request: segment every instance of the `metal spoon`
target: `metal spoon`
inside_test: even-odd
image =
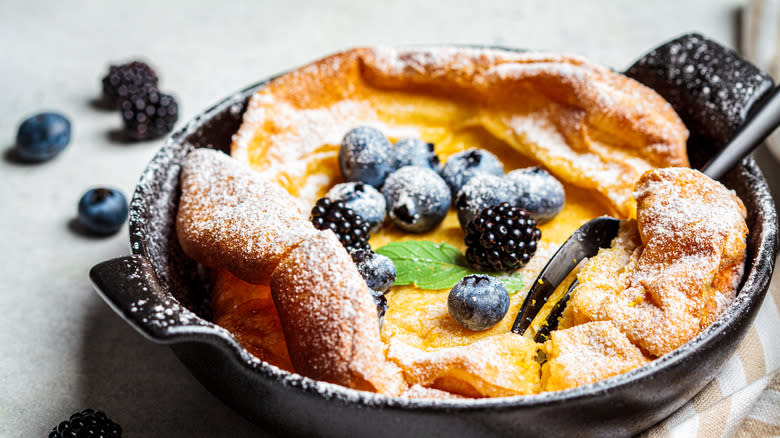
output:
[[[575,231],[550,259],[534,282],[522,305],[511,331],[522,336],[560,284],[582,259],[596,255],[600,248],[608,247],[617,234],[620,220],[606,216],[593,219]],[[776,87],[759,105],[758,109],[751,118],[717,156],[703,167],[702,172],[709,177],[718,180],[734,167],[775,130],[780,124],[780,87]],[[569,298],[569,294],[576,286],[576,280],[556,304],[535,338],[535,342],[543,342],[556,327]]]

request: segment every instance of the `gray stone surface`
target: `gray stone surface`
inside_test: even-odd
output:
[[[736,1],[716,0],[635,2],[611,1],[396,1],[383,5],[367,1],[275,2],[136,1],[132,2],[6,0],[0,3],[0,139],[0,154],[13,146],[18,123],[26,116],[45,109],[61,111],[73,122],[72,144],[53,161],[39,165],[21,165],[0,159],[0,224],[2,228],[0,268],[0,437],[46,436],[50,428],[74,411],[87,407],[103,408],[124,427],[127,437],[263,436],[263,432],[212,397],[183,367],[168,348],[145,341],[107,307],[93,291],[87,279],[88,268],[102,260],[129,253],[127,229],[108,239],[85,238],[70,229],[80,195],[96,184],[119,187],[129,196],[143,167],[163,141],[124,145],[112,139],[121,122],[117,114],[96,109],[92,103],[107,65],[139,56],[151,62],[161,75],[161,89],[174,93],[180,101],[183,121],[234,90],[344,47],[382,43],[466,43],[491,44],[574,52],[622,70],[648,48],[693,29],[727,44],[733,41]],[[775,174],[776,165],[765,152],[762,161]]]

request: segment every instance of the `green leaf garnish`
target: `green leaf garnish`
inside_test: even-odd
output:
[[[397,272],[396,285],[406,285],[413,284],[422,289],[441,289],[450,288],[467,275],[476,274],[485,274],[485,272],[475,270],[467,264],[465,257],[458,249],[448,243],[437,243],[429,241],[420,241],[409,240],[401,242],[392,242],[374,251],[385,256],[394,262]],[[504,282],[503,283],[511,295],[519,291],[525,286],[521,273],[503,274],[486,273]]]

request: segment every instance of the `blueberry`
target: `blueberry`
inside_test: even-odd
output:
[[[489,206],[500,204],[506,202],[513,206],[517,204],[519,196],[515,184],[509,180],[504,178],[489,174],[481,174],[476,176],[463,185],[456,198],[455,205],[461,226],[464,230],[467,224],[478,215],[480,211]]]
[[[405,138],[396,142],[394,147],[395,163],[395,167],[399,168],[407,166],[415,166],[431,168],[433,170],[438,171],[440,162],[438,157],[434,152],[434,144],[425,142],[416,138]]]
[[[510,301],[508,292],[503,283],[496,279],[487,275],[467,275],[451,289],[447,300],[448,310],[451,317],[462,326],[473,331],[480,331],[488,329],[498,323],[507,313]]]
[[[377,313],[378,321],[380,329],[381,329],[386,311],[388,309],[387,300],[384,293],[368,288],[373,300],[377,307]]]
[[[396,277],[396,267],[390,258],[376,253],[370,250],[359,249],[351,252],[352,258],[356,265],[361,275],[370,289],[383,293],[387,292],[395,281]]]
[[[28,118],[19,126],[16,141],[16,154],[21,160],[32,162],[41,162],[51,159],[64,149],[69,144],[71,133],[71,125],[67,118],[58,113],[44,112]]]
[[[407,166],[401,168],[390,175],[382,189],[387,205],[388,215],[394,224],[403,230],[416,233],[423,233],[431,230],[440,224],[446,215],[451,201],[450,191],[443,179],[432,169],[413,166]]]
[[[122,226],[126,220],[128,215],[128,205],[125,196],[119,191],[115,189],[101,188],[95,188],[88,191],[83,195],[79,202],[78,209],[78,221],[88,232],[99,235],[108,235],[116,233]]]
[[[505,177],[517,186],[519,197],[516,206],[526,209],[537,222],[542,223],[550,220],[562,210],[565,200],[564,186],[554,177],[540,167],[533,167],[511,171]]]
[[[393,170],[394,161],[392,145],[388,139],[377,129],[365,126],[361,126],[352,129],[346,134],[341,143],[338,156],[340,169],[346,181],[361,181],[377,188],[381,187],[387,177]]]
[[[476,175],[481,173],[485,173],[497,176],[502,176],[504,172],[503,164],[494,154],[482,149],[471,149],[451,155],[447,160],[441,170],[441,175],[447,183],[451,190],[452,197],[454,198],[466,182]]]
[[[348,182],[335,185],[329,190],[325,197],[334,201],[342,201],[346,207],[351,209],[360,216],[365,221],[369,223],[371,234],[379,229],[385,220],[386,212],[386,202],[384,196],[377,190],[371,186],[361,182]]]

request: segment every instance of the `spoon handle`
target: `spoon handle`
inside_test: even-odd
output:
[[[780,124],[780,87],[776,87],[770,94],[763,103],[759,103],[760,107],[735,136],[721,151],[718,155],[702,168],[704,174],[716,180],[720,180],[723,176],[769,136]]]

